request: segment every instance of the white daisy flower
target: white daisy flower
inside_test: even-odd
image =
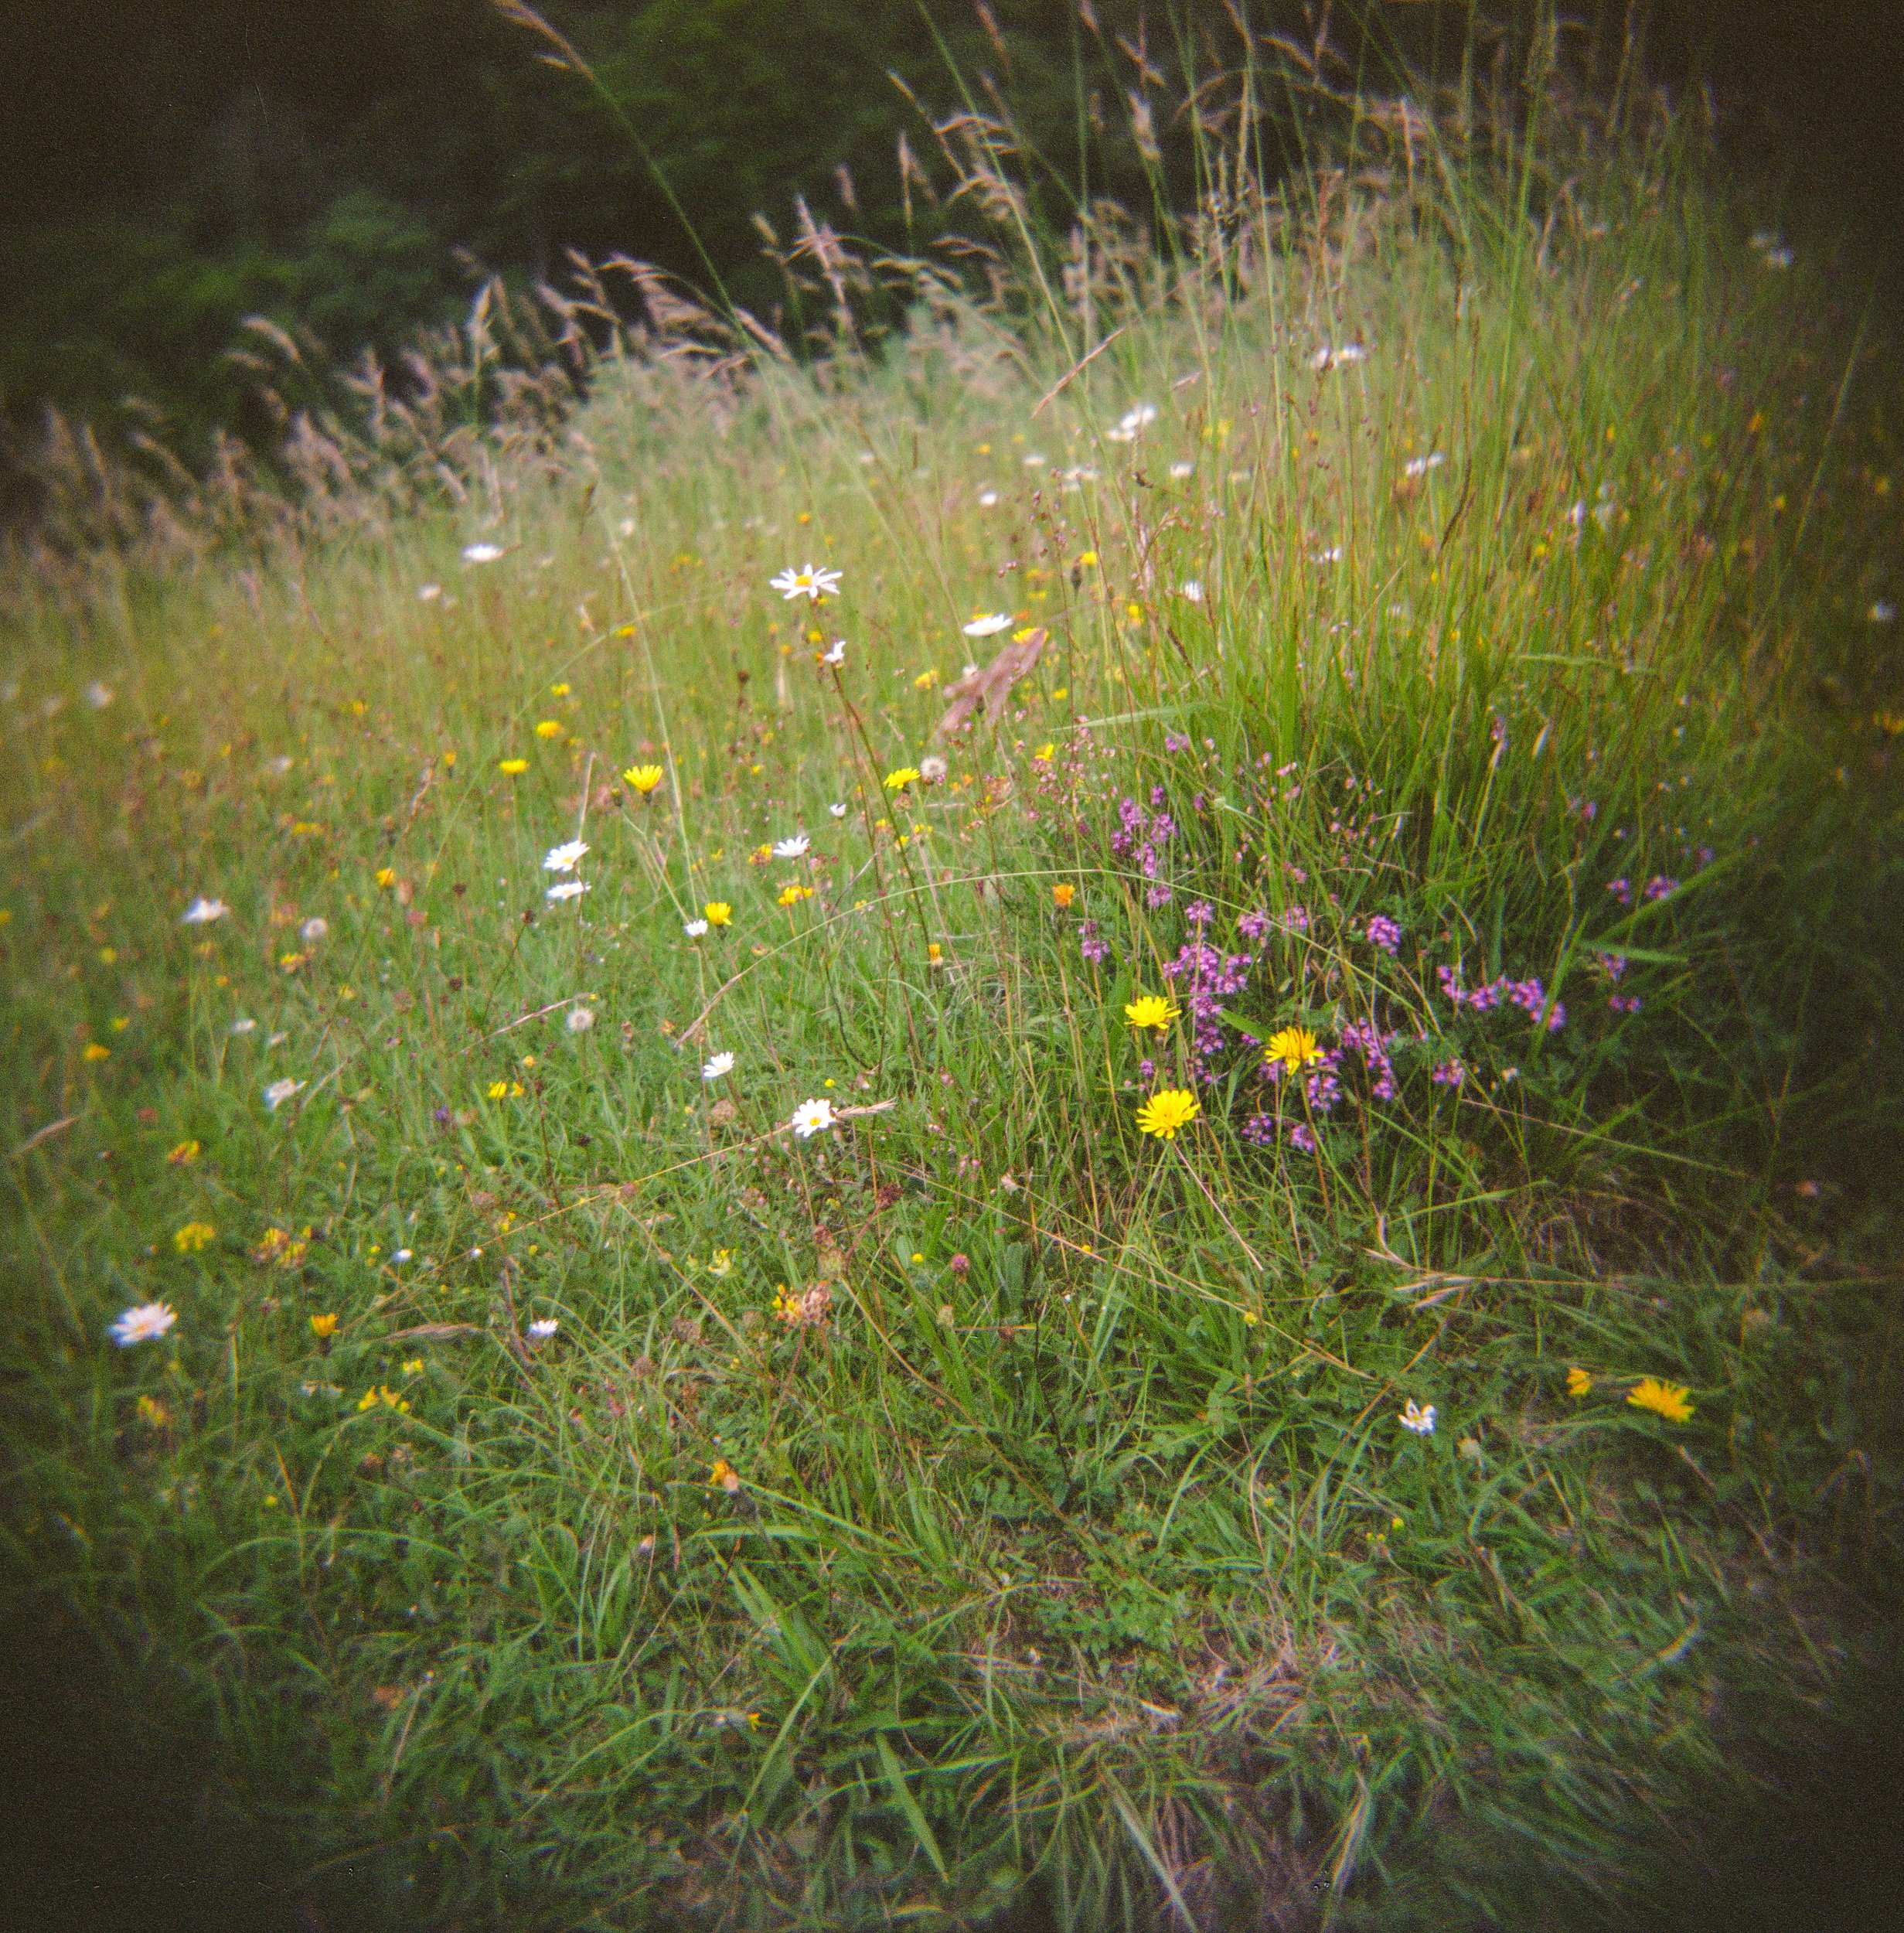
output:
[[[769,581],[771,587],[780,591],[787,601],[804,595],[816,602],[823,596],[836,594],[842,573],[840,570],[814,566],[810,561],[797,571],[790,567]]]
[[[155,1302],[129,1307],[114,1321],[111,1331],[112,1340],[121,1348],[161,1338],[173,1327],[177,1319],[175,1311],[165,1302]]]
[[[230,909],[222,900],[200,896],[195,898],[182,916],[180,923],[204,924],[211,923],[225,916]]]
[[[284,1102],[291,1099],[303,1089],[305,1082],[285,1077],[274,1080],[266,1086],[263,1091],[263,1098],[268,1110],[274,1111]]]
[[[976,500],[980,507],[988,508],[995,507],[1000,500],[999,493],[996,489],[987,489],[979,493]]]
[[[393,1264],[400,1265],[408,1263],[413,1257],[413,1251],[407,1248],[400,1248],[393,1253],[390,1260]]]
[[[532,1320],[528,1325],[527,1333],[530,1340],[538,1343],[548,1340],[557,1332],[560,1326],[559,1318],[543,1318]]]
[[[1194,603],[1201,603],[1204,598],[1204,588],[1200,580],[1193,578],[1184,581],[1181,587],[1181,595],[1187,600]]]
[[[1170,464],[1169,475],[1174,480],[1185,480],[1194,473],[1194,463],[1187,460],[1180,460]]]
[[[313,944],[327,937],[329,931],[328,922],[321,916],[313,916],[303,922],[299,929],[301,939],[307,944]]]
[[[254,1018],[240,1017],[232,1021],[227,1029],[228,1034],[233,1036],[240,1036],[254,1031],[257,1024]]]
[[[588,882],[570,879],[549,887],[545,896],[550,903],[560,903],[577,898],[591,888]]]
[[[1411,479],[1417,479],[1444,465],[1446,461],[1445,453],[1437,451],[1411,459],[1404,464],[1404,476]]]
[[[836,639],[820,656],[822,663],[829,666],[836,667],[844,663],[846,653],[846,643],[843,638]]]
[[[1013,622],[1010,615],[1000,612],[978,615],[961,627],[963,635],[975,638],[990,637],[1008,629]]]
[[[465,545],[462,554],[464,562],[472,564],[483,564],[499,560],[505,554],[503,547],[485,541]]]
[[[721,1078],[731,1071],[735,1063],[735,1055],[731,1052],[724,1050],[711,1055],[701,1069],[703,1081],[710,1082]]]
[[[794,1111],[790,1124],[795,1136],[804,1140],[833,1127],[834,1123],[834,1111],[829,1100],[822,1098],[803,1102]]]
[[[578,862],[591,848],[586,844],[577,839],[557,845],[547,853],[542,863],[543,869],[559,873],[566,873],[572,871]]]
[[[1406,1403],[1398,1420],[1405,1428],[1418,1435],[1425,1436],[1433,1433],[1436,1422],[1436,1407],[1432,1403],[1422,1407],[1412,1397]]]
[[[1137,431],[1121,424],[1107,429],[1103,433],[1105,440],[1120,444],[1134,441]]]
[[[595,1025],[596,1015],[592,1007],[579,1004],[571,1008],[566,1017],[567,1029],[572,1033],[586,1032]]]
[[[809,849],[810,838],[803,830],[776,842],[772,848],[775,857],[783,860],[797,859],[805,855]]]
[[[830,816],[836,820],[843,820],[846,815],[848,808],[844,802],[835,802],[829,805],[828,810]]]
[[[419,601],[427,603],[436,601],[442,596],[442,588],[440,584],[433,581],[426,583],[419,587],[417,595]]]
[[[1148,402],[1140,402],[1126,412],[1120,420],[1119,428],[1133,433],[1140,431],[1157,418],[1159,413],[1157,407]]]
[[[1044,468],[1047,465],[1048,459],[1043,453],[1028,453],[1021,460],[1023,466],[1030,469]]]
[[[683,922],[683,932],[690,939],[697,939],[705,936],[710,929],[708,921],[703,918],[697,917]]]

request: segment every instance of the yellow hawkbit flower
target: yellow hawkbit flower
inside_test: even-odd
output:
[[[1054,741],[1047,741],[1034,751],[1032,756],[1035,761],[1049,762],[1053,756],[1055,748]]]
[[[571,694],[571,685],[565,680],[553,684],[550,688],[551,695],[563,697]]]
[[[509,1084],[506,1081],[497,1080],[491,1083],[487,1090],[487,1098],[492,1100],[498,1100],[506,1098],[508,1093]]]
[[[1068,909],[1073,902],[1075,895],[1075,886],[1068,882],[1061,882],[1053,885],[1052,897],[1056,906],[1061,909]]]
[[[1279,1062],[1293,1072],[1321,1059],[1321,1052],[1313,1032],[1299,1025],[1282,1028],[1271,1036],[1265,1052],[1265,1062]]]
[[[1143,995],[1124,1007],[1126,1021],[1138,1030],[1153,1029],[1161,1035],[1180,1015],[1180,1008],[1166,996]]]
[[[370,1411],[380,1404],[400,1413],[407,1413],[411,1407],[408,1402],[384,1384],[366,1390],[356,1405],[359,1413]]]
[[[499,770],[506,776],[515,776],[524,773],[527,769],[527,759],[519,757],[509,757],[499,761]]]
[[[538,721],[533,728],[536,737],[545,741],[551,740],[560,735],[564,728],[560,721],[545,719]]]
[[[705,903],[703,914],[711,928],[727,927],[731,923],[732,909],[728,902],[716,901]]]
[[[308,1318],[310,1328],[315,1337],[320,1339],[328,1339],[335,1335],[339,1325],[339,1318],[336,1313],[314,1314]]]
[[[658,764],[643,764],[632,766],[624,770],[622,775],[625,781],[639,794],[645,798],[653,793],[661,784],[665,776],[663,768]]]
[[[1153,1096],[1139,1108],[1136,1123],[1143,1134],[1169,1140],[1201,1114],[1200,1104],[1189,1090],[1166,1089]]]
[[[712,1467],[707,1481],[710,1487],[718,1487],[731,1495],[738,1492],[741,1482],[737,1473],[725,1458],[717,1460]]]
[[[1569,1368],[1566,1379],[1568,1394],[1575,1399],[1584,1397],[1592,1388],[1594,1382],[1593,1376],[1583,1369],[1576,1365]]]
[[[1628,1394],[1626,1400],[1631,1406],[1651,1412],[1671,1422],[1682,1423],[1688,1420],[1694,1413],[1694,1406],[1688,1399],[1689,1392],[1685,1386],[1667,1382],[1650,1376],[1642,1377]]]
[[[181,1142],[169,1151],[166,1157],[168,1164],[174,1166],[187,1165],[196,1161],[200,1153],[200,1144],[196,1140],[188,1140]]]
[[[928,958],[929,964],[936,965],[942,963],[943,957],[942,946],[938,943],[928,943]]]
[[[778,897],[777,903],[782,907],[791,907],[802,900],[813,896],[813,889],[797,882],[789,882],[782,890]]]
[[[902,765],[888,772],[883,781],[885,789],[896,793],[917,782],[921,776],[918,768]]]
[[[216,1238],[216,1230],[211,1224],[197,1221],[190,1221],[182,1226],[174,1233],[173,1240],[175,1249],[182,1254],[196,1253],[203,1249]]]
[[[100,1042],[87,1042],[83,1051],[83,1059],[88,1062],[100,1062],[111,1057],[111,1049]]]
[[[395,874],[393,868],[383,867],[376,870],[373,876],[375,885],[380,888],[387,888],[394,884]]]

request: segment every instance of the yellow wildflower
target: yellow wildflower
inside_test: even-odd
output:
[[[320,1339],[327,1339],[334,1335],[339,1326],[339,1317],[335,1313],[313,1314],[308,1319],[312,1335]]]
[[[653,793],[661,783],[665,776],[663,768],[658,764],[644,764],[631,766],[622,772],[623,779],[639,794],[645,798]]]
[[[1136,1123],[1144,1134],[1166,1140],[1173,1139],[1178,1131],[1195,1120],[1201,1113],[1200,1104],[1189,1090],[1166,1089],[1153,1096],[1139,1107]]]
[[[410,1407],[410,1403],[384,1384],[366,1390],[356,1405],[359,1413],[370,1411],[380,1404],[400,1413],[407,1413]]]
[[[200,1144],[196,1140],[188,1140],[181,1142],[169,1151],[166,1158],[168,1164],[174,1166],[186,1165],[196,1161],[200,1151]]]
[[[216,1230],[211,1224],[197,1221],[190,1221],[182,1226],[174,1233],[173,1240],[175,1249],[182,1254],[196,1253],[203,1249],[216,1238]]]
[[[499,770],[505,775],[513,776],[521,775],[527,770],[527,759],[519,757],[509,757],[499,761]]]
[[[88,1062],[99,1062],[111,1057],[111,1049],[100,1042],[87,1042],[83,1051],[83,1059]]]
[[[169,1413],[164,1403],[148,1395],[141,1394],[138,1399],[136,1408],[140,1419],[152,1429],[162,1429],[168,1426],[171,1420]]]
[[[902,765],[888,772],[883,781],[885,789],[896,793],[917,782],[921,776],[918,768]]]
[[[551,740],[560,735],[564,728],[560,721],[545,719],[538,721],[534,728],[536,738],[547,741]]]
[[[1054,741],[1047,741],[1034,750],[1032,755],[1034,760],[1043,762],[1050,762],[1056,748]]]
[[[1124,1007],[1126,1021],[1138,1030],[1153,1029],[1162,1034],[1179,1017],[1180,1009],[1167,996],[1143,995]]]
[[[1322,1059],[1321,1052],[1314,1034],[1306,1028],[1292,1025],[1282,1028],[1271,1036],[1264,1055],[1266,1062],[1281,1062],[1293,1073]]]
[[[551,695],[563,697],[569,695],[571,689],[571,684],[565,680],[553,684],[550,688]]]
[[[725,927],[731,924],[732,910],[728,902],[716,901],[705,903],[703,914],[711,928]]]
[[[1576,1365],[1568,1369],[1566,1381],[1569,1396],[1575,1399],[1584,1397],[1593,1386],[1594,1377],[1583,1369]]]
[[[707,1480],[710,1487],[718,1487],[731,1495],[738,1492],[741,1481],[736,1471],[724,1458],[717,1460],[712,1467]]]
[[[1068,909],[1073,902],[1075,895],[1075,886],[1068,882],[1061,882],[1053,885],[1052,897],[1056,906],[1061,909]]]
[[[373,876],[375,885],[380,888],[387,888],[394,883],[395,877],[393,869],[389,867],[377,868]]]
[[[1694,1413],[1688,1388],[1648,1376],[1641,1378],[1626,1397],[1629,1405],[1654,1413],[1667,1420],[1680,1423],[1688,1420]]]
[[[498,1100],[507,1097],[509,1083],[503,1080],[497,1080],[491,1083],[487,1090],[487,1098],[492,1100]]]

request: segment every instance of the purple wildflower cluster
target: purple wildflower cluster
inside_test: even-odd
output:
[[[1152,789],[1150,811],[1136,799],[1126,796],[1119,803],[1119,828],[1112,834],[1110,844],[1112,853],[1119,858],[1134,859],[1146,879],[1155,881],[1158,877],[1159,850],[1174,837],[1176,828],[1173,820],[1163,808],[1167,794],[1160,786]]]
[[[1392,956],[1397,953],[1402,931],[1398,923],[1386,915],[1377,914],[1370,916],[1365,923],[1364,933],[1369,942],[1380,949]]]
[[[1079,948],[1083,957],[1094,964],[1100,964],[1110,955],[1110,944],[1100,936],[1098,922],[1094,919],[1081,922],[1078,929]]]
[[[1163,970],[1165,978],[1174,983],[1190,1020],[1194,1048],[1199,1063],[1197,1076],[1200,1081],[1211,1078],[1208,1063],[1225,1045],[1220,1018],[1221,1002],[1243,990],[1255,958],[1246,953],[1225,955],[1200,939],[1185,944]]]
[[[1515,1006],[1538,1020],[1545,1011],[1545,1024],[1549,1031],[1557,1031],[1565,1024],[1565,1007],[1559,1001],[1548,1002],[1541,982],[1536,977],[1517,982],[1505,974],[1471,990],[1462,987],[1459,969],[1443,964],[1437,968],[1437,977],[1445,997],[1456,1008],[1466,1006],[1477,1013],[1484,1013],[1504,1003]]]

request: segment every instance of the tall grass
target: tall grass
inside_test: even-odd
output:
[[[914,264],[914,323],[874,354],[857,341],[848,274],[886,275],[815,224],[787,265],[834,295],[816,359],[649,284],[653,332],[594,362],[587,407],[513,450],[469,437],[433,510],[338,454],[334,513],[285,512],[244,556],[220,540],[14,584],[7,949],[8,1570],[182,1672],[209,1706],[248,1803],[291,1807],[313,1850],[299,1890],[335,1911],[519,1924],[1228,1924],[1508,1910],[1526,1860],[1609,1899],[1643,1881],[1674,1799],[1749,1775],[1730,1701],[1824,1697],[1860,1600],[1889,1587],[1897,1462],[1887,1415],[1896,1123],[1896,677],[1888,363],[1821,267],[1772,268],[1705,166],[1698,128],[1645,104],[1589,124],[1534,62],[1541,115],[1346,94],[1345,141],[1272,193],[1240,115],[1214,131],[1204,201],[1165,237],[1092,215],[1054,246],[1000,164],[1009,131],[972,115],[944,131],[940,161],[996,219],[989,299]],[[934,735],[962,667],[1037,629],[1047,641],[996,721]],[[179,1320],[159,1342],[113,1348],[118,1310],[163,1299]],[[812,560],[843,573],[836,599],[782,601],[768,578]],[[1200,1116],[1169,1141],[1139,1131],[1139,1102],[1189,1091]],[[1296,1026],[1330,1059],[1270,1078],[1263,1044]],[[1684,1420],[1629,1402],[1646,1376],[1684,1388]],[[1181,1011],[1139,1033],[1126,1005],[1156,993]],[[807,1140],[785,1124],[817,1098],[840,1119]]]

